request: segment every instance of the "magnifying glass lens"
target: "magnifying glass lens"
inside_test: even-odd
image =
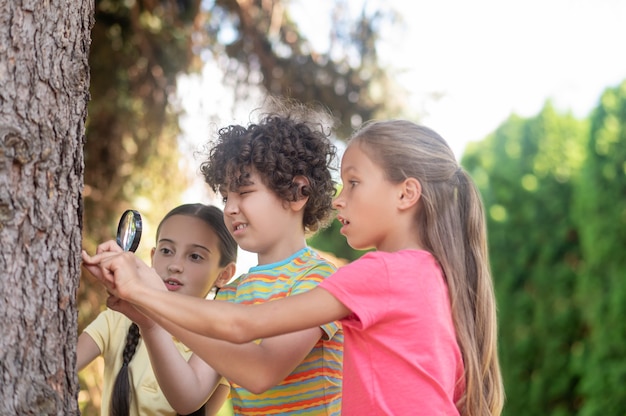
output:
[[[142,230],[142,218],[138,211],[134,210],[126,210],[121,217],[118,225],[116,241],[121,248],[125,251],[130,251],[135,252],[140,242]]]

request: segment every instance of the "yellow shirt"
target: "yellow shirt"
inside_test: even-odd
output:
[[[113,310],[107,309],[101,313],[84,331],[94,340],[102,352],[104,363],[101,415],[108,416],[113,384],[122,365],[122,353],[124,349],[127,335],[131,322],[126,316]],[[159,386],[151,366],[148,353],[144,342],[140,339],[135,354],[130,362],[129,367],[130,380],[134,390],[134,396],[131,400],[130,407],[130,416],[151,415],[175,415],[176,413],[167,401]],[[175,345],[185,359],[189,359],[192,353],[184,344],[174,339]],[[229,386],[228,382],[222,377],[219,383]],[[207,394],[207,400],[211,396]]]

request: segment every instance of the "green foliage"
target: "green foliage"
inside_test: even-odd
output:
[[[626,395],[623,390],[626,376],[626,287],[623,280],[626,275],[626,257],[624,253],[626,246],[626,81],[619,86],[606,90],[602,96],[599,105],[591,116],[591,132],[587,152],[587,158],[580,183],[576,190],[576,217],[584,260],[577,296],[583,306],[587,335],[579,359],[578,367],[583,380],[579,390],[585,399],[580,415],[626,414]]]
[[[499,348],[507,398],[504,414],[509,415],[567,415],[575,413],[580,401],[575,390],[579,380],[572,366],[572,352],[582,335],[581,317],[573,296],[581,257],[577,233],[570,211],[573,200],[573,183],[582,161],[584,125],[571,117],[556,115],[549,102],[537,117],[526,120],[513,116],[484,141],[469,147],[462,163],[475,179],[483,195],[487,216],[491,262],[499,310]]]

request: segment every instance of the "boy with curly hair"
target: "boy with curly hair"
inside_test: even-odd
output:
[[[312,109],[291,106],[289,114],[269,113],[260,122],[246,127],[234,125],[220,129],[217,142],[200,168],[207,183],[223,196],[225,221],[240,248],[257,254],[258,264],[219,292],[218,299],[244,304],[262,303],[310,290],[331,274],[336,268],[306,245],[305,236],[327,223],[335,190],[329,166],[335,156],[335,149],[321,123],[311,122]],[[232,398],[235,414],[245,414],[250,410],[257,414],[339,414],[342,371],[343,333],[337,322],[296,333],[262,340],[257,346],[266,353],[245,363],[218,363],[219,357],[208,362],[228,380],[229,366],[238,365],[247,368],[255,382],[231,378]]]
[[[219,130],[218,137],[201,169],[207,183],[223,196],[225,224],[241,248],[257,254],[258,264],[219,291],[217,300],[246,304],[263,303],[311,290],[333,273],[336,267],[307,246],[305,237],[327,223],[330,218],[335,187],[330,171],[336,150],[324,126],[328,114],[300,105],[290,104],[265,115],[258,123],[246,126],[232,125]],[[168,310],[167,316],[156,314],[149,310],[138,311],[125,301],[115,300],[108,305],[141,322],[142,338],[146,344],[160,386],[168,399],[193,409],[200,404],[199,393],[214,379],[217,372],[231,382],[231,395],[234,413],[238,415],[341,415],[343,332],[338,322],[244,344],[235,344],[214,339],[184,330],[172,324],[168,318],[176,314],[177,310]],[[171,337],[167,331],[194,351],[187,364],[171,361]],[[155,280],[149,282],[157,288],[159,284]]]

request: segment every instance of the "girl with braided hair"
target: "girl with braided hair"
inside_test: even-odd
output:
[[[157,229],[155,246],[151,251],[152,266],[170,291],[190,296],[205,298],[213,287],[218,289],[227,283],[234,275],[237,250],[237,244],[225,226],[222,212],[218,207],[199,204],[184,204],[175,208],[165,215]],[[105,361],[101,415],[175,415],[179,413],[171,406],[159,385],[162,381],[150,363],[150,347],[141,340],[140,327],[121,313],[108,309],[100,314],[85,330],[78,339],[77,353],[78,369],[82,369],[101,354]],[[205,372],[209,380],[202,385],[210,386],[199,400],[200,408],[191,415],[213,415],[220,409],[229,392],[229,383],[215,372]],[[175,339],[169,343],[184,360],[190,359],[191,350]]]

